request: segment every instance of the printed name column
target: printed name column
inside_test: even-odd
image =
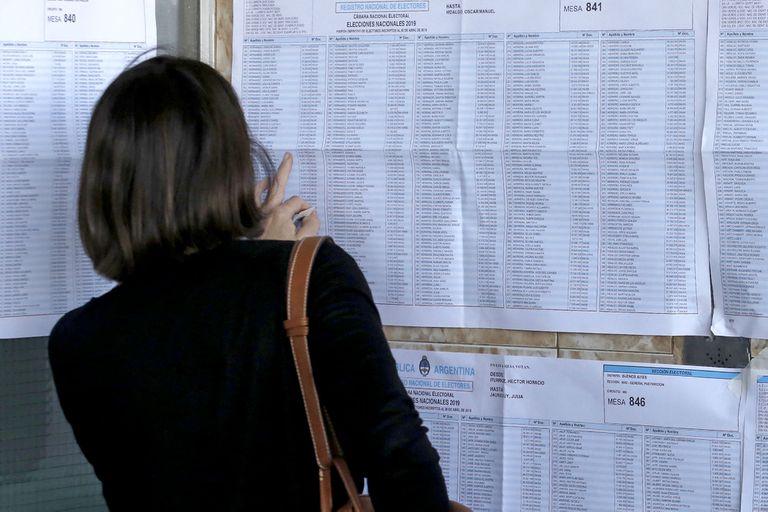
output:
[[[459,90],[459,69],[461,45],[458,35],[419,35],[416,47],[416,106],[413,148],[414,152],[415,199],[415,300],[417,305],[462,305],[464,301],[464,276],[462,252],[463,215],[461,209],[461,173],[457,153],[455,149]]]
[[[612,427],[557,421],[553,423],[552,438],[552,512],[606,510],[627,510],[615,506],[615,434]]]
[[[327,217],[328,233],[355,258],[366,276],[376,301],[381,303],[386,296],[385,231],[385,198],[380,191],[386,187],[385,167],[381,152],[386,129],[387,68],[381,64],[387,60],[389,36],[333,36],[329,38],[328,61],[327,116],[325,138],[325,149],[327,176]]]
[[[505,438],[503,429],[498,420],[488,417],[475,417],[470,416],[462,418],[460,436],[460,485],[459,501],[469,507],[474,511],[489,511],[502,510],[502,486],[504,482],[504,452]]]
[[[665,190],[658,185],[665,182],[664,138],[666,91],[665,83],[666,43],[663,39],[651,38],[640,33],[606,32],[601,35],[600,74],[601,79],[599,160],[600,168],[600,310],[606,312],[665,312],[664,260],[658,256],[664,251],[665,207]]]
[[[690,509],[722,512],[735,510],[739,497],[740,452],[741,448],[737,433],[685,430],[656,427],[646,427],[644,446],[645,492],[646,510],[653,511],[669,510],[670,503],[686,503]]]
[[[569,306],[569,242],[567,234],[572,223],[568,155],[571,99],[571,44],[566,35],[524,34],[507,35],[506,56],[504,167],[507,198],[506,291],[507,308],[567,310]],[[590,112],[576,110],[573,117],[590,123]],[[589,92],[589,86],[578,73],[573,79]],[[590,49],[584,46],[583,53],[589,60]],[[575,140],[578,149],[583,145]],[[586,198],[589,202],[589,189]]]
[[[768,164],[765,151],[768,140],[768,129],[763,123],[767,113],[768,91],[763,84],[768,72],[768,31],[764,29],[745,32],[722,32],[719,46],[718,99],[713,158],[716,191],[720,248],[718,256],[722,283],[724,315],[748,317],[768,317],[768,281],[765,277],[765,270],[768,266],[768,183],[763,177]]]
[[[4,43],[0,49],[0,152],[3,180],[0,196],[2,280],[2,316],[35,316],[62,313],[73,305],[73,288],[70,280],[72,260],[71,246],[72,242],[69,201],[73,195],[71,158],[73,151],[72,129],[68,122],[71,118],[72,79],[71,75],[72,51],[65,45],[41,43]]]

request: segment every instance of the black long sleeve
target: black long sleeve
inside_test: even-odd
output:
[[[66,315],[52,331],[48,350],[61,405],[85,456],[93,464],[111,510],[258,510],[271,504],[283,510],[315,510],[318,505],[317,472],[293,361],[282,326],[285,315],[285,274],[291,243],[240,241],[138,275],[105,295]],[[310,348],[321,400],[328,410],[358,483],[366,476],[377,512],[392,510],[447,511],[446,489],[436,456],[419,418],[400,381],[365,279],[352,258],[332,243],[325,244],[318,255],[309,292]]]
[[[377,510],[398,510],[418,504],[418,511],[447,510],[447,499],[443,477],[438,465],[438,457],[428,440],[420,419],[397,374],[394,360],[382,330],[381,324],[366,281],[352,258],[335,246],[331,245],[322,250],[320,261],[313,273],[310,288],[310,344],[318,381],[319,392],[339,433],[341,444],[348,453],[350,466],[368,476],[371,496]],[[425,488],[433,490],[419,497]]]

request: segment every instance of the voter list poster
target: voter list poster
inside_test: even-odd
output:
[[[477,511],[650,511],[654,510],[739,511],[741,485],[743,437],[740,428],[742,380],[739,370],[522,357],[394,350],[399,374],[429,430],[429,438],[439,454],[450,497]],[[745,474],[758,469],[744,466]],[[761,419],[767,405],[761,403]],[[759,473],[764,489],[766,477]]]
[[[768,98],[765,85],[768,78],[768,1],[721,0],[710,2],[707,78],[707,108],[703,150],[711,249],[710,253],[715,304],[712,329],[715,334],[731,336],[768,337],[768,159],[766,155],[768,148]]]
[[[0,338],[46,336],[61,315],[110,289],[114,284],[98,277],[81,247],[76,222],[77,187],[88,125],[93,106],[111,80],[140,55],[156,46],[155,0],[0,0]]]
[[[579,2],[552,0],[379,1],[235,0],[233,83],[240,96],[252,132],[279,159],[288,150],[296,157],[288,193],[299,194],[317,207],[326,233],[356,258],[367,278],[385,323],[394,325],[488,327],[517,329],[648,334],[706,334],[710,328],[711,315],[706,222],[699,136],[704,118],[707,4],[702,0],[674,0]]]

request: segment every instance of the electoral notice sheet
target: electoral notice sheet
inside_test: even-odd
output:
[[[357,259],[369,281],[385,323],[403,325],[490,327],[539,330],[665,334],[704,334],[709,331],[711,315],[706,226],[699,143],[703,120],[707,6],[705,0],[672,0],[577,2],[553,0],[377,1],[235,0],[233,82],[239,93],[253,134],[279,158],[288,150],[297,158],[290,188],[318,208],[326,232]]]
[[[741,375],[738,370],[522,357],[394,350],[400,376],[428,428],[430,440],[439,453],[450,497],[477,511],[610,511],[614,512],[663,511],[738,511],[740,502],[742,438],[740,431]]]
[[[96,275],[80,244],[76,223],[77,186],[83,149],[92,107],[108,83],[139,55],[156,45],[155,0],[1,0],[0,5],[0,338],[46,336],[61,314],[106,291],[112,284]]]
[[[711,249],[711,267],[715,307],[712,329],[715,334],[735,336],[768,337],[768,168],[768,100],[768,93],[764,85],[768,77],[768,2],[761,0],[712,0],[710,4],[707,76],[707,112],[703,143],[703,151]]]

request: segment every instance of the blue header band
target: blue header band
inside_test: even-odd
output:
[[[718,371],[691,369],[682,367],[678,368],[670,367],[650,367],[634,366],[612,365],[604,365],[604,373],[629,373],[649,375],[702,378],[731,380],[740,376],[739,372]]]

